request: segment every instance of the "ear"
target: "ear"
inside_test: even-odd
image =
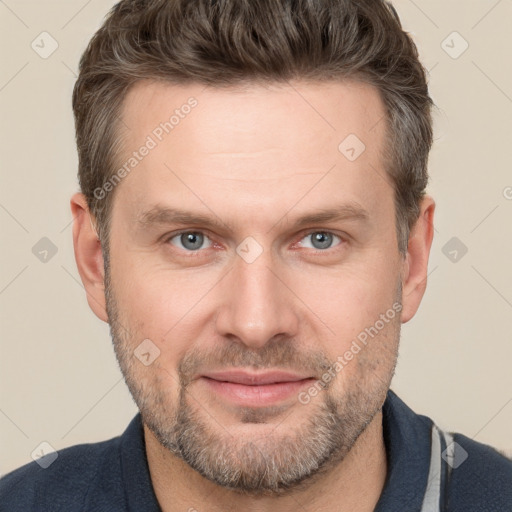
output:
[[[93,312],[103,321],[108,322],[108,317],[106,312],[104,278],[104,264],[101,244],[95,228],[93,224],[95,220],[89,210],[85,196],[81,193],[77,193],[72,196],[70,203],[72,214],[74,219],[73,226],[73,241],[75,258],[80,276],[85,289],[88,303]]]
[[[428,260],[432,243],[434,230],[433,223],[435,203],[431,196],[425,196],[420,203],[420,214],[410,233],[407,252],[405,260],[403,264],[402,283],[402,306],[401,319],[402,323],[406,323],[414,316],[418,309],[426,288],[427,280]]]

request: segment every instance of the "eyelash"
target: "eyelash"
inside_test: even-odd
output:
[[[294,245],[303,240],[303,239],[316,233],[320,233],[332,235],[340,240],[338,244],[323,250],[306,248],[307,249],[314,254],[331,254],[347,242],[347,236],[326,230],[318,229],[313,229],[299,234],[300,237],[298,241],[293,244]],[[174,233],[164,238],[164,243],[172,245],[171,240],[182,235],[187,233],[200,234],[209,239],[214,247],[215,243],[207,232],[199,230],[191,230],[189,229]],[[187,257],[200,257],[206,249],[199,249],[194,251],[183,249],[176,247],[177,250],[188,253]]]

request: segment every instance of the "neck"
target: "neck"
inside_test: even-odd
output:
[[[223,512],[243,510],[249,512],[265,512],[269,511],[288,512],[295,511],[300,503],[302,510],[325,510],[370,512],[374,510],[384,486],[387,468],[386,455],[382,427],[382,413],[379,412],[361,435],[344,459],[305,488],[291,491],[287,494],[278,497],[268,496],[256,497],[243,495],[229,489],[225,489],[206,479],[161,445],[148,428],[144,425],[144,432],[149,469],[154,490],[162,512],[199,511]]]

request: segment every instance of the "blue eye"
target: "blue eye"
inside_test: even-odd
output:
[[[191,231],[178,234],[169,239],[170,243],[182,249],[189,251],[197,251],[202,248],[207,248],[202,246],[205,240],[210,240],[205,235],[199,232],[189,232]],[[211,244],[207,246],[210,247]]]
[[[302,246],[302,240],[311,239],[311,248],[321,250],[329,249],[333,243],[334,239],[338,239],[341,243],[341,238],[333,233],[321,231],[316,231],[308,234],[300,241]]]
[[[187,231],[174,235],[166,240],[176,247],[187,252],[195,252],[212,247],[212,243],[208,236],[201,232],[191,231]],[[299,243],[302,247],[314,249],[320,251],[325,251],[339,244],[343,241],[341,237],[326,231],[315,231],[309,233],[301,239]],[[335,244],[337,238],[338,244]],[[308,243],[303,241],[309,240]]]

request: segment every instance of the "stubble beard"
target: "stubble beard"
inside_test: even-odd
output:
[[[107,270],[105,276],[107,307],[111,335],[119,365],[132,396],[140,411],[142,420],[163,447],[213,483],[247,496],[283,496],[308,487],[343,460],[382,407],[393,375],[396,362],[396,353],[386,372],[385,378],[373,378],[369,387],[367,382],[371,375],[364,375],[357,381],[348,382],[342,396],[333,396],[332,386],[328,385],[307,405],[295,404],[286,412],[280,411],[283,419],[265,436],[234,436],[218,422],[197,402],[189,388],[192,382],[186,370],[199,363],[198,355],[180,363],[178,370],[179,378],[179,397],[176,404],[168,383],[173,381],[169,373],[155,362],[149,371],[132,354],[137,344],[121,325],[117,306]],[[286,367],[278,363],[292,360],[307,365],[292,345],[277,342],[264,352],[268,357],[263,357],[240,345],[232,345],[218,360],[225,366],[246,366],[250,363],[255,367]],[[259,424],[275,420],[279,407],[262,409],[240,408],[239,422]],[[293,422],[293,416],[297,408],[303,413],[303,407],[311,408],[308,416],[302,414],[300,422]],[[392,335],[397,347],[400,334],[400,322],[395,322]],[[316,369],[329,363],[325,356],[319,356],[314,363]],[[363,369],[373,374],[376,366],[369,364]],[[153,371],[149,380],[144,372]],[[227,354],[233,355],[233,359],[226,359]]]

